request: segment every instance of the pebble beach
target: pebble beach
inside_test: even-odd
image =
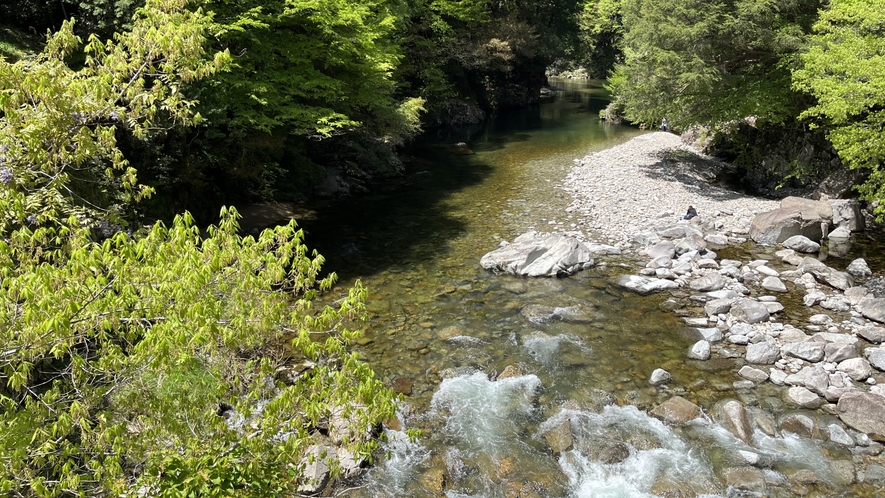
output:
[[[624,247],[629,245],[632,235],[649,228],[675,222],[685,214],[689,206],[693,206],[700,215],[712,221],[721,232],[746,233],[755,214],[778,208],[779,201],[749,196],[713,185],[716,179],[729,165],[703,154],[683,142],[678,135],[665,132],[654,132],[639,136],[619,145],[578,159],[562,184],[562,188],[573,196],[573,201],[566,211],[580,219],[578,223],[592,239]]]

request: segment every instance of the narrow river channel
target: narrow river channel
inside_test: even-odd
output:
[[[524,279],[488,273],[479,266],[480,257],[501,243],[529,230],[570,229],[569,196],[558,188],[574,159],[632,138],[643,131],[600,122],[597,112],[607,104],[605,91],[596,82],[554,81],[563,90],[554,98],[526,111],[499,116],[481,128],[426,135],[411,148],[404,178],[373,188],[372,193],[319,209],[300,223],[308,232],[307,242],[327,257],[327,268],[338,272],[341,293],[359,278],[369,290],[369,324],[357,348],[383,381],[405,392],[397,423],[390,424],[387,454],[359,481],[338,495],[353,497],[571,497],[730,496],[721,469],[738,466],[743,443],[717,425],[702,420],[675,429],[647,415],[648,410],[678,393],[708,412],[723,399],[737,399],[764,416],[775,418],[788,409],[770,382],[749,390],[734,390],[736,365],[732,359],[686,360],[686,350],[695,339],[679,317],[658,308],[665,296],[642,297],[621,291],[608,282],[619,269],[616,261],[564,279]],[[864,491],[839,481],[830,462],[851,457],[819,441],[787,435],[772,437],[757,434],[772,482],[782,479],[787,497],[796,492],[784,476],[802,469],[813,472],[822,484],[805,488],[810,496],[854,496]],[[580,316],[570,321],[538,325],[519,313],[532,304],[579,308]],[[574,443],[571,449],[555,452],[557,428],[564,423],[569,424]],[[648,386],[649,374],[659,366],[673,374],[673,381],[663,388]],[[424,435],[410,443],[402,431],[409,428],[422,430]],[[452,145],[464,141],[473,154]]]

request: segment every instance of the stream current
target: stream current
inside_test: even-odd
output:
[[[425,134],[411,149],[404,178],[372,187],[372,193],[317,209],[299,222],[307,232],[307,242],[327,258],[326,267],[339,274],[339,293],[359,279],[369,290],[369,322],[356,348],[385,383],[405,392],[396,422],[386,424],[386,454],[357,482],[337,491],[340,497],[573,497],[732,496],[722,475],[725,468],[745,466],[738,453],[751,448],[704,417],[684,427],[671,427],[646,414],[652,407],[678,394],[710,413],[721,400],[738,399],[761,416],[774,419],[788,410],[778,389],[768,382],[748,390],[734,390],[738,365],[732,359],[686,360],[686,351],[696,339],[678,316],[658,308],[666,295],[642,297],[614,287],[609,279],[623,270],[616,260],[564,279],[525,279],[488,273],[478,263],[483,254],[529,230],[574,229],[565,209],[572,199],[558,187],[576,158],[620,143],[645,132],[600,121],[597,113],[608,103],[605,91],[595,82],[557,80],[557,96],[525,111],[501,115],[479,128]],[[787,435],[772,437],[757,432],[755,452],[766,461],[766,481],[777,483],[774,495],[793,496],[796,489],[785,477],[806,469],[823,484],[804,488],[812,496],[853,496],[862,491],[839,481],[830,462],[852,456],[820,441]],[[542,324],[530,322],[519,312],[528,305],[573,306],[592,311],[575,320]],[[554,453],[557,429],[568,423],[573,441],[570,449]],[[665,368],[674,378],[665,387],[651,387],[647,379],[655,368]],[[421,429],[424,435],[410,442],[404,429]],[[452,145],[464,141],[474,154]]]

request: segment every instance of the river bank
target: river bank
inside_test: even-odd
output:
[[[755,215],[779,208],[780,202],[740,194],[714,186],[715,178],[729,166],[696,152],[669,133],[650,133],[578,160],[560,186],[574,197],[567,211],[575,217],[575,223],[562,233],[592,244],[612,244],[635,260],[626,272],[611,281],[643,296],[661,292],[661,308],[680,316],[697,339],[685,353],[684,362],[705,370],[705,362],[733,361],[734,383],[719,388],[734,393],[704,409],[682,395],[681,381],[662,368],[654,369],[647,382],[667,394],[649,413],[672,426],[687,426],[699,419],[714,421],[744,444],[718,476],[731,489],[767,496],[772,492],[842,494],[874,489],[885,481],[885,468],[880,441],[885,441],[885,360],[884,300],[877,278],[863,259],[854,260],[844,272],[818,261],[819,245],[811,244],[765,247],[747,241]],[[804,469],[780,470],[764,455],[771,439],[795,437],[822,442],[831,458],[821,476]],[[767,401],[762,409],[753,393],[765,386]],[[557,441],[570,437],[567,425],[554,430]],[[689,205],[699,214],[690,220],[680,219]],[[772,391],[780,400],[770,400]]]

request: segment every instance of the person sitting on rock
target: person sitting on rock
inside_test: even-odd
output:
[[[662,120],[660,130],[666,132],[668,128],[668,122],[666,117],[665,116]]]
[[[698,214],[694,207],[690,205],[688,208],[687,212],[682,219],[686,220],[690,220],[695,217],[699,215]]]

